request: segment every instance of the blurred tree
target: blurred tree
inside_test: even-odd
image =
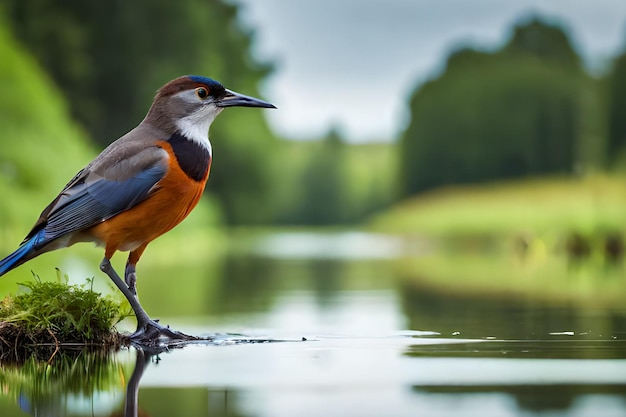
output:
[[[614,59],[612,71],[607,78],[606,92],[607,96],[607,115],[608,119],[607,146],[607,155],[613,160],[626,149],[626,50]]]
[[[410,104],[411,121],[401,140],[402,151],[401,162],[405,193],[410,194],[445,184],[475,182],[537,174],[572,171],[577,158],[577,152],[581,136],[580,120],[582,116],[581,95],[589,80],[580,65],[580,61],[562,29],[533,20],[515,28],[510,42],[497,52],[488,53],[465,49],[452,53],[441,76],[421,86],[413,93]]]
[[[347,203],[346,160],[346,149],[347,145],[343,142],[337,129],[332,129],[327,136],[319,144],[315,152],[311,156],[303,170],[298,182],[305,192],[301,196],[291,216],[290,223],[320,225],[345,223],[348,219]]]
[[[582,63],[580,57],[573,47],[567,35],[565,29],[545,23],[537,17],[532,17],[528,23],[523,23],[514,27],[512,36],[508,43],[504,49],[509,52],[533,55],[545,62],[550,62],[564,67],[581,68]]]
[[[250,54],[251,33],[241,28],[236,19],[237,7],[219,0],[184,0],[173,2],[165,0],[104,1],[96,0],[4,0],[4,8],[14,31],[51,75],[66,95],[73,115],[82,123],[96,141],[103,147],[136,125],[146,113],[156,89],[171,79],[184,74],[199,74],[211,76],[233,89],[252,95],[258,95],[257,84],[269,73],[269,66],[255,63]],[[272,191],[272,148],[279,146],[265,123],[261,112],[243,110],[221,118],[211,131],[216,155],[209,190],[219,196],[227,220],[232,223],[251,223],[267,221],[271,213]]]
[[[286,225],[322,225],[355,224],[362,221],[374,212],[390,205],[397,199],[396,179],[397,175],[397,148],[394,143],[376,143],[352,144],[345,142],[338,128],[333,128],[323,139],[312,141],[289,141],[281,151],[280,157],[282,170],[289,175],[282,175],[277,185],[282,192],[277,202],[277,210],[276,223]]]

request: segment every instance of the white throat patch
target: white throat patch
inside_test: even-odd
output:
[[[191,140],[208,149],[209,152],[212,156],[212,147],[208,135],[209,128],[211,124],[217,116],[223,109],[213,106],[208,106],[196,112],[177,121],[176,124],[182,135]]]

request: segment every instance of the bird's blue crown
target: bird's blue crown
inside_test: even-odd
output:
[[[223,88],[222,84],[219,82],[213,79],[204,76],[190,75],[189,78],[190,79],[195,82],[200,83],[207,85],[210,89],[216,89]]]

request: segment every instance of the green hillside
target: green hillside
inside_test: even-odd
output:
[[[26,54],[6,30],[5,25],[0,25],[0,76],[0,170],[0,231],[2,238],[0,245],[2,252],[12,249],[26,233],[41,211],[69,179],[96,154],[80,130],[70,119],[67,107],[61,95],[32,58]]]

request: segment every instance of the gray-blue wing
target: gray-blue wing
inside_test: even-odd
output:
[[[111,180],[81,171],[66,187],[63,191],[42,213],[38,221],[24,241],[28,240],[34,235],[43,229],[44,233],[38,240],[37,246],[41,247],[49,242],[67,234],[82,230],[95,225],[133,207],[147,198],[157,183],[164,177],[167,167],[161,163],[156,163],[121,181]]]

